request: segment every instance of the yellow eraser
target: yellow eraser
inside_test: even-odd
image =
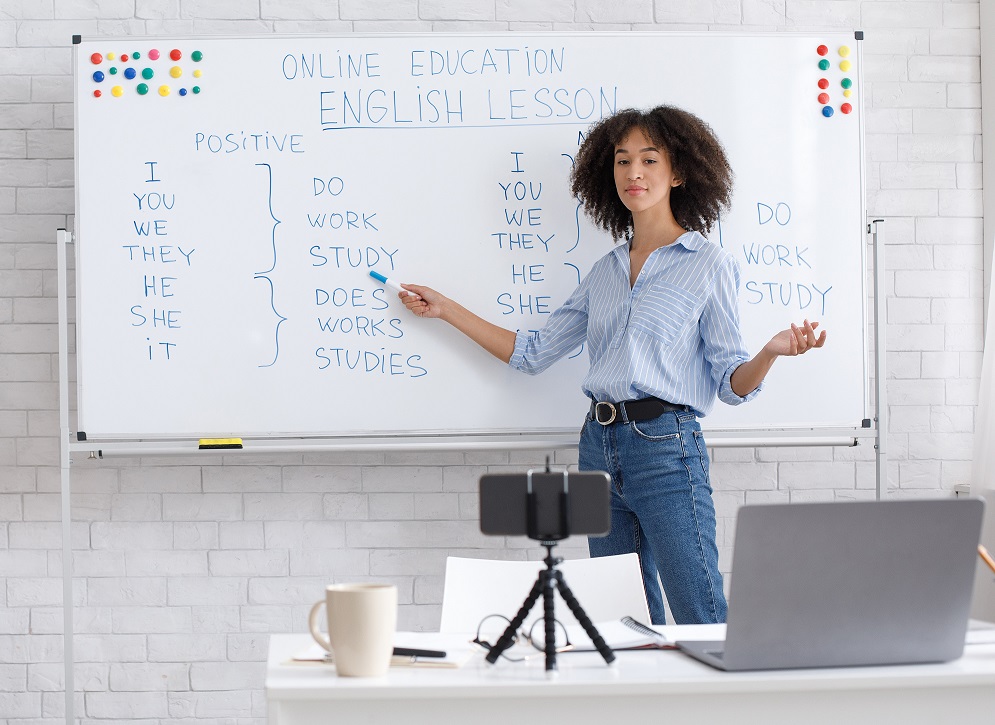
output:
[[[199,439],[199,449],[243,449],[242,438],[226,438],[210,439]]]

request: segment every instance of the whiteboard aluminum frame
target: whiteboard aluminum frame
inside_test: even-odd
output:
[[[405,429],[389,430],[371,437],[366,431],[338,431],[325,435],[321,433],[275,432],[255,432],[257,436],[263,435],[289,441],[308,440],[315,435],[328,442],[328,448],[336,450],[349,449],[349,445],[341,443],[342,439],[354,441],[354,449],[366,449],[380,442],[386,443],[397,442],[400,449],[423,449],[430,446],[429,440],[449,441],[445,449],[456,450],[464,447],[473,448],[488,442],[498,442],[488,437],[493,436],[505,439],[493,447],[523,449],[547,447],[551,443],[559,443],[577,435],[577,429],[571,427],[560,429],[533,429],[464,431],[466,436],[443,430],[420,431],[414,438]],[[862,46],[863,31],[852,31],[857,59],[858,118],[859,193],[861,219],[866,221],[866,163],[864,129],[864,92]],[[815,32],[762,32],[754,33],[738,31],[637,31],[626,35],[654,37],[744,37],[757,38],[812,37]],[[745,447],[754,438],[752,429],[731,426],[711,428],[708,418],[702,421],[703,430],[710,440],[724,439],[727,434],[741,438]],[[863,427],[867,427],[872,408],[871,400],[869,352],[865,341],[862,351]],[[158,449],[160,442],[167,447],[174,439],[168,435],[152,437],[137,436],[118,439],[112,436],[97,435],[108,451],[117,448],[119,440],[143,446],[150,441],[155,441],[154,448]],[[867,250],[861,245],[861,315],[863,330],[867,331]],[[587,32],[572,31],[568,32],[536,32],[542,36],[578,37],[619,36],[618,31]],[[425,32],[405,32],[401,33],[350,33],[349,38],[408,37],[425,37]],[[440,37],[453,36],[475,38],[507,38],[509,33],[480,32],[456,33],[432,34]],[[274,33],[248,37],[297,40],[327,37],[319,34],[284,34]],[[177,40],[214,39],[240,39],[244,36],[225,34],[206,36],[180,34],[169,38]],[[811,434],[813,438],[820,437],[823,428],[817,425],[787,429]],[[79,200],[79,170],[77,162],[75,170],[77,195],[76,200],[76,224],[80,225]],[[76,145],[78,149],[79,110],[74,108]],[[158,36],[130,36],[130,41],[159,40]],[[73,53],[74,82],[79,80],[77,53]],[[824,29],[825,34],[842,35],[847,31],[836,29]],[[183,450],[185,442],[192,438],[180,439],[177,450]],[[79,372],[82,354],[77,350],[77,369]],[[769,432],[759,431],[758,435],[765,439],[770,437]],[[77,301],[77,322],[83,318]],[[221,436],[222,432],[212,432],[209,437]],[[82,38],[76,35],[73,42],[83,42]],[[77,372],[77,387],[83,376]],[[85,446],[83,450],[94,450],[92,446]],[[767,445],[762,439],[756,445]],[[313,449],[312,444],[308,443],[306,448]],[[231,431],[234,436],[239,431]]]

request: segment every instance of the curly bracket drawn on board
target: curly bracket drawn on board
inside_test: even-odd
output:
[[[574,213],[574,221],[576,233],[574,245],[565,251],[568,253],[572,252],[579,246],[580,234],[580,224],[579,220],[582,203],[578,198]],[[577,275],[577,284],[579,285],[581,281],[581,273],[579,268],[575,265],[565,261],[563,264],[574,269]],[[573,359],[581,355],[584,349],[583,342],[574,354],[568,355],[568,359]],[[571,169],[575,165],[575,161],[574,157],[562,152],[562,156],[569,159],[571,163]]]
[[[579,246],[580,234],[580,224],[579,220],[582,203],[578,198],[574,213],[574,219],[576,232],[574,245],[565,251],[569,253],[573,251]],[[560,155],[570,160],[572,169],[575,164],[575,160],[574,157],[565,153]]]
[[[259,367],[269,367],[275,364],[279,356],[279,332],[281,324],[288,319],[278,312],[275,306],[275,290],[272,280],[266,275],[275,270],[277,261],[276,231],[281,221],[273,214],[272,201],[272,169],[270,165],[265,163],[259,163],[255,166],[266,167],[268,174],[268,206],[269,214],[273,221],[271,233],[272,265],[268,269],[254,274],[254,279],[260,279],[265,280],[269,287],[270,299],[270,306],[278,320],[274,329],[274,354],[271,362],[257,366]]]
[[[581,273],[580,268],[573,264],[568,262],[563,262],[564,266],[572,268],[575,272],[577,279],[577,285],[579,285],[581,281]],[[584,343],[581,343],[576,352],[572,354],[568,355],[568,359],[573,359],[579,356],[584,351]]]

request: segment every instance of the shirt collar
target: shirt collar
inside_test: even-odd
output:
[[[677,245],[681,245],[689,251],[696,252],[709,242],[699,233],[695,231],[688,231],[682,235],[670,246]],[[629,255],[629,244],[631,240],[627,239],[625,242],[618,244],[614,250],[616,257],[623,262],[627,262]]]
[[[680,244],[690,251],[697,251],[709,242],[699,233],[695,231],[689,231],[684,234],[675,241],[675,244]]]

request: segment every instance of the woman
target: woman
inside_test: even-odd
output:
[[[731,199],[732,175],[726,155],[708,125],[691,113],[665,105],[649,111],[623,110],[593,126],[577,155],[570,186],[590,218],[616,240],[625,239],[600,260],[537,336],[509,331],[486,321],[429,287],[405,284],[401,299],[415,315],[447,321],[505,363],[534,375],[587,341],[591,366],[581,388],[592,401],[579,442],[579,469],[608,471],[612,479],[612,528],[607,537],[588,539],[591,556],[638,552],[641,563],[652,623],[663,624],[666,617],[658,574],[677,624],[725,622],[726,606],[718,564],[715,515],[708,475],[708,455],[697,418],[708,414],[716,397],[732,405],[754,398],[777,356],[794,356],[825,344],[826,332],[816,336],[817,321],[778,332],[752,360],[742,344],[738,314],[739,269],[733,257],[704,238]]]

